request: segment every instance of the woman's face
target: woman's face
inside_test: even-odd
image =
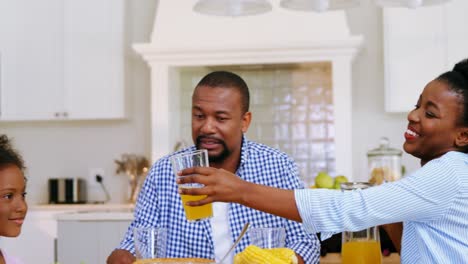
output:
[[[0,167],[0,236],[15,237],[19,235],[21,230],[21,227],[25,218],[27,210],[27,205],[25,199],[25,180],[22,172],[16,165],[9,165]]]
[[[461,98],[456,92],[449,90],[449,86],[444,82],[435,80],[427,84],[414,109],[408,115],[408,127],[405,133],[405,142],[403,146],[405,151],[410,154],[421,159],[422,166],[427,162],[444,154],[449,151],[457,150],[456,139],[461,130],[466,128],[460,127],[458,121],[463,109]]]

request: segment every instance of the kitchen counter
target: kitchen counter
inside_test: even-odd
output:
[[[133,214],[134,204],[43,204],[41,205],[34,205],[30,207],[30,210],[47,214],[54,214],[56,219],[59,221],[108,221],[133,220]]]
[[[13,255],[21,256],[24,263],[57,263],[57,242],[59,238],[59,225],[76,223],[86,226],[98,226],[91,233],[99,234],[102,230],[106,230],[110,229],[109,234],[103,236],[114,244],[107,247],[106,250],[110,252],[112,248],[117,246],[133,217],[134,204],[30,204],[28,212],[20,236],[12,238],[5,237],[0,240],[0,247]],[[87,240],[80,240],[80,246],[90,242]],[[84,263],[105,263],[105,259],[99,262],[93,261]],[[60,263],[74,263],[75,261]],[[89,232],[83,234],[89,236]],[[40,247],[37,246],[40,240]]]
[[[133,220],[133,211],[83,211],[81,212],[70,212],[57,215],[57,220],[60,221],[116,221],[129,220],[129,221]]]
[[[29,206],[29,210],[34,211],[73,211],[77,212],[88,211],[127,211],[131,212],[134,208],[134,204],[38,204]]]
[[[107,257],[119,244],[125,235],[133,218],[133,207],[121,206],[106,206],[90,207],[88,206],[77,212],[67,212],[59,214],[56,216],[58,226],[57,231],[58,263],[105,263]],[[92,239],[89,238],[92,233]]]

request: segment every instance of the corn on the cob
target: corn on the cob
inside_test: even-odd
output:
[[[238,254],[235,259],[235,264],[286,264],[288,263],[284,261],[277,257],[271,253],[256,246],[252,245],[250,245],[244,249],[244,251]]]
[[[246,247],[243,252],[237,254],[234,259],[234,264],[297,264],[297,258],[294,252],[290,249],[284,248],[266,249],[262,249],[253,245],[249,245],[251,246]]]
[[[267,251],[280,258],[285,261],[289,264],[297,264],[298,262],[297,256],[296,255],[294,251],[288,248],[275,248],[271,249],[264,249]]]

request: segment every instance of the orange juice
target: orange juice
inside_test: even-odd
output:
[[[380,245],[379,241],[371,240],[366,241],[354,241],[346,242],[342,245],[342,249],[341,256],[343,264],[378,264],[382,263],[382,259],[381,254]]]
[[[207,196],[205,195],[181,195],[181,198],[185,212],[187,220],[192,221],[212,217],[213,214],[212,209],[212,203],[201,206],[188,206],[187,207],[186,202],[191,201],[197,201],[205,198]]]

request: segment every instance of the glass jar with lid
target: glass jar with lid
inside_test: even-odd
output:
[[[380,144],[378,148],[373,149],[367,152],[368,161],[369,183],[374,184],[381,184],[385,182],[389,182],[399,180],[402,175],[402,169],[401,160],[402,152],[401,150],[389,147],[389,139],[383,136],[380,140]]]

